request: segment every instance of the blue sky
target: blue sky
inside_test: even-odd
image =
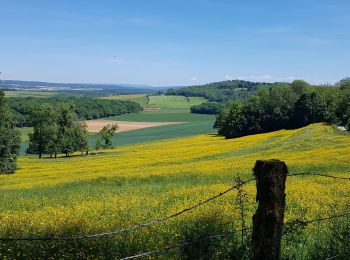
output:
[[[145,84],[160,86],[190,85],[237,78],[254,81],[290,81],[295,78],[301,78],[313,83],[332,83],[350,75],[350,0],[295,0],[291,1],[231,0],[106,0],[96,1],[83,0],[35,1],[0,0],[0,69],[3,79],[37,80],[56,82],[121,83],[134,84]]]

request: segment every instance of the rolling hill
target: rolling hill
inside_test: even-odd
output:
[[[286,162],[290,173],[315,173],[346,177],[350,177],[350,167],[348,161],[350,150],[350,136],[323,124],[315,124],[300,129],[279,131],[227,140],[222,137],[214,135],[204,135],[125,146],[93,156],[50,159],[37,159],[33,157],[19,157],[20,170],[13,176],[0,175],[0,213],[0,236],[59,236],[96,233],[132,226],[174,213],[231,187],[239,175],[242,180],[253,178],[251,169],[257,159],[277,158]],[[53,242],[28,242],[25,247],[21,242],[14,242],[7,252],[1,249],[5,244],[0,244],[0,250],[10,258],[14,256],[40,257],[43,247],[51,256],[80,257],[102,256],[119,258],[152,249],[160,248],[179,241],[196,239],[201,234],[206,236],[229,231],[242,225],[239,210],[236,204],[236,192],[232,192],[223,197],[171,220],[126,234],[89,240]],[[296,176],[287,178],[287,194],[286,221],[327,216],[333,213],[343,212],[349,204],[350,186],[347,182],[314,176]],[[325,246],[322,239],[330,235],[335,222],[330,221],[317,225],[310,225],[299,230],[294,237],[285,232],[282,248],[284,256],[293,256],[297,258],[304,254],[310,254],[320,246]],[[222,243],[215,241],[198,246],[197,250],[207,250],[210,256],[228,257],[238,237],[233,235]],[[250,226],[252,214],[255,210],[255,183],[250,183],[243,187],[246,198],[243,206],[246,225]],[[174,248],[167,256],[179,256],[187,253]],[[301,245],[297,243],[299,239],[305,242]]]

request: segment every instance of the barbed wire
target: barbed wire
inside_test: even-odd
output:
[[[16,238],[4,237],[0,238],[0,241],[37,241],[60,240],[69,240],[86,239],[114,235],[121,233],[133,231],[141,228],[163,222],[178,216],[186,212],[190,211],[203,205],[228,193],[233,190],[255,180],[254,178],[241,182],[222,192],[218,193],[218,194],[207,199],[199,202],[191,206],[173,214],[162,218],[157,219],[144,223],[136,225],[132,227],[120,229],[115,231],[109,231],[101,233],[84,235],[75,236],[59,237],[20,237]]]
[[[163,222],[176,217],[186,212],[190,211],[203,205],[228,193],[233,190],[238,188],[252,181],[256,180],[256,178],[252,178],[241,182],[222,192],[218,193],[218,194],[203,201],[201,201],[191,206],[173,214],[165,217],[156,219],[151,221],[139,224],[132,227],[120,229],[118,230],[99,233],[93,234],[89,234],[74,236],[57,237],[53,236],[49,237],[19,237],[15,238],[7,237],[0,237],[0,241],[39,241],[68,240],[87,239],[100,237],[114,235],[121,233],[134,231],[135,230],[148,226]],[[311,175],[346,180],[350,180],[350,178],[322,174],[308,173],[298,173],[294,174],[289,174],[286,176],[295,176],[308,175],[313,176]]]
[[[223,238],[221,237],[226,237],[239,231],[239,230],[236,231],[228,232],[216,235],[209,236],[195,240],[186,242],[183,242],[179,244],[175,244],[169,245],[160,249],[158,249],[146,252],[131,256],[123,258],[121,258],[121,260],[125,260],[134,259],[146,256],[157,254],[167,251],[171,250],[171,249],[183,247],[188,245],[204,241],[214,239]]]
[[[337,254],[337,255],[330,257],[329,257],[324,260],[331,260],[341,256],[343,254]]]
[[[349,180],[350,182],[350,177],[342,177],[330,175],[314,173],[310,173],[304,172],[306,173],[300,173],[290,174],[286,175],[291,177],[294,176],[319,176],[329,178],[345,180]]]
[[[163,248],[145,252],[123,258],[120,259],[122,260],[126,260],[139,258],[151,255],[162,253],[171,250],[171,249],[183,247],[188,245],[207,240],[220,238],[222,237],[226,237],[232,234],[253,229],[253,227],[248,227],[241,229],[237,229],[233,231],[210,236],[191,241],[179,243],[180,244],[171,244],[164,247]],[[341,218],[345,216],[350,216],[350,212],[342,214],[329,216],[328,217],[320,218],[309,220],[296,220],[285,223],[285,225],[295,224],[299,224],[302,223],[303,225],[307,225],[315,222],[319,222],[337,218]],[[327,258],[329,259],[333,259],[339,256],[340,255],[338,255],[333,258]]]
[[[350,216],[350,212],[346,212],[346,213],[335,215],[330,216],[326,217],[313,219],[311,220],[299,220],[299,219],[285,223],[285,225],[290,224],[298,224],[307,225],[316,222],[320,222],[329,220],[338,218],[342,218],[345,217]]]

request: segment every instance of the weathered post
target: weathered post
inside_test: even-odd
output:
[[[256,260],[276,260],[280,259],[280,248],[285,206],[285,184],[288,171],[286,164],[282,161],[273,159],[273,160],[257,160],[253,170],[256,177],[256,181],[257,191],[256,200],[259,204],[255,214],[253,217],[253,228],[252,241],[253,259]]]

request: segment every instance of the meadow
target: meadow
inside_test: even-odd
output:
[[[136,94],[131,94],[129,95],[117,95],[102,97],[105,99],[126,100],[130,100],[138,103],[144,107],[168,108],[175,109],[189,109],[193,105],[198,105],[202,103],[208,101],[204,98],[200,97],[193,97],[185,98],[184,96],[164,95],[158,95]]]
[[[148,95],[146,94],[130,94],[128,95],[113,95],[102,97],[102,99],[120,100],[128,100],[136,102],[143,106],[146,106],[148,101],[146,96]]]
[[[256,160],[276,158],[285,161],[291,173],[316,173],[350,177],[349,155],[350,151],[350,136],[324,124],[315,124],[300,129],[279,131],[227,140],[214,134],[209,134],[123,146],[91,156],[50,159],[39,159],[29,156],[19,158],[19,169],[15,175],[0,176],[0,237],[47,236],[57,236],[96,233],[128,227],[174,213],[227,189],[236,183],[237,175],[243,180],[252,178],[252,168]],[[0,242],[0,257],[88,257],[93,258],[98,256],[117,258],[164,247],[169,244],[187,241],[240,228],[243,220],[246,226],[251,226],[251,218],[256,208],[255,195],[255,185],[252,181],[241,189],[246,195],[243,200],[244,219],[240,218],[241,209],[237,204],[237,192],[233,191],[218,199],[168,221],[132,232],[104,238],[57,242]],[[312,176],[296,176],[287,178],[285,221],[312,219],[349,211],[350,186],[348,181]],[[325,258],[335,252],[348,250],[335,238],[334,229],[339,233],[343,226],[341,222],[330,221],[302,227],[296,231],[284,233],[282,248],[284,258],[302,259]],[[220,240],[206,241],[188,248],[174,249],[157,257],[163,257],[199,259],[204,256],[214,258],[247,258],[245,242],[249,240],[249,234],[242,240],[239,232]],[[333,249],[329,249],[329,239],[333,239]]]

